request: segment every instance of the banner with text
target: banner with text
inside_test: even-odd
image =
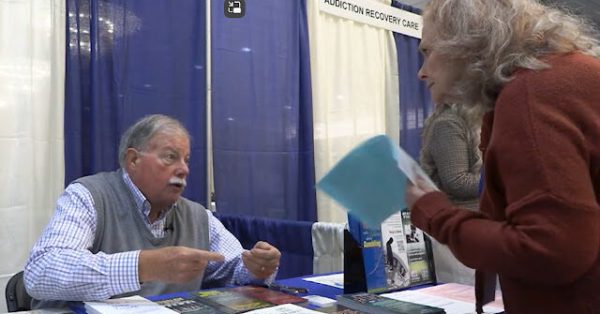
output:
[[[413,37],[421,39],[422,25],[422,18],[420,15],[388,6],[378,2],[367,0],[318,0],[320,10],[327,13],[344,18],[370,25],[382,28]]]

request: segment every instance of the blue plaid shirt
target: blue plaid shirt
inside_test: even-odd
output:
[[[56,210],[48,225],[32,250],[25,268],[25,282],[31,295],[36,298],[47,300],[103,300],[115,295],[139,290],[138,265],[140,250],[108,254],[101,252],[94,254],[90,253],[94,239],[96,228],[96,212],[93,199],[89,191],[82,184],[74,183],[68,186],[58,200]],[[204,281],[216,285],[245,284],[256,280],[243,265],[241,254],[244,250],[237,239],[207,209],[209,224],[209,250],[219,252],[225,256],[225,262],[210,262],[205,270]],[[122,178],[133,193],[139,214],[154,236],[160,238],[165,236],[165,215],[171,208],[162,211],[155,223],[149,222],[150,204],[124,170]],[[267,280],[272,281],[275,274]]]

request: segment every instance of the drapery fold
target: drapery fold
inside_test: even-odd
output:
[[[266,241],[274,245],[280,250],[282,254],[277,275],[277,279],[303,276],[308,275],[313,273],[313,249],[311,232],[313,223],[306,221],[296,221],[280,219],[274,219],[263,217],[257,217],[245,215],[223,214],[218,213],[217,216],[227,229],[238,238],[245,249],[252,249],[256,242],[261,241]]]
[[[221,2],[212,5],[212,130],[215,190],[218,211],[297,220],[345,222],[345,212],[332,202],[319,194],[319,214],[316,214],[315,182],[345,153],[361,141],[373,135],[385,133],[398,140],[414,158],[420,148],[420,126],[427,113],[427,94],[415,77],[419,58],[416,39],[396,34],[394,44],[388,31],[331,16],[319,11],[314,0],[292,2],[267,0],[247,3],[246,17],[235,19],[224,17]],[[81,1],[69,0],[66,107],[65,112],[70,117],[65,123],[66,182],[88,174],[117,167],[117,148],[119,137],[126,127],[145,114],[158,112],[172,115],[184,122],[193,137],[190,183],[185,195],[206,204],[207,183],[205,128],[207,118],[205,112],[204,6],[194,1],[158,1],[152,6],[144,6],[141,1],[93,0]],[[309,58],[309,37],[312,45]]]
[[[221,213],[249,215],[283,219],[312,221],[316,220],[313,155],[312,112],[311,88],[305,1],[260,0],[246,2],[246,15],[242,18],[235,19],[224,17],[222,1],[212,7],[212,105],[212,130],[214,175],[217,211]]]
[[[310,35],[312,80],[315,158],[316,180],[320,179],[339,159],[362,141],[372,136],[389,132],[393,138],[397,138],[397,128],[391,127],[397,121],[398,103],[398,81],[396,73],[396,54],[392,36],[389,31],[327,14],[319,10],[318,0],[309,0],[308,5],[308,16]],[[343,222],[347,220],[345,211],[336,202],[318,192],[318,220],[326,222]],[[389,5],[390,1],[380,1]]]
[[[205,54],[206,27],[205,2],[193,0],[156,0],[151,3],[141,0],[67,0],[67,17],[68,43],[66,68],[65,135],[66,184],[79,177],[102,171],[109,171],[118,168],[118,146],[121,134],[138,119],[148,114],[158,113],[170,115],[183,123],[192,136],[191,148],[190,171],[187,188],[184,195],[203,204],[207,205],[206,162],[206,61]]]
[[[0,145],[4,152],[0,180],[6,186],[0,201],[0,216],[5,225],[2,229],[7,241],[0,251],[10,252],[8,260],[0,269],[10,274],[21,268],[30,247],[54,210],[55,201],[64,184],[80,176],[117,168],[118,139],[126,127],[144,115],[152,113],[169,114],[182,121],[193,137],[189,184],[185,195],[207,205],[206,111],[205,2],[193,0],[154,0],[151,5],[142,0],[0,1],[0,115],[4,120],[0,128]],[[386,133],[394,138],[414,157],[419,156],[421,123],[431,110],[431,101],[424,85],[415,78],[422,60],[418,53],[418,39],[395,34],[395,45],[389,32],[324,14],[318,11],[315,0],[292,1],[261,0],[249,2],[245,17],[239,20],[224,18],[222,2],[213,3],[213,49],[214,109],[217,208],[223,212],[297,220],[344,222],[346,213],[330,201],[319,196],[319,212],[317,216],[314,183],[346,152],[360,141],[372,135]],[[393,6],[418,13],[416,9],[394,1]]]
[[[54,203],[63,187],[64,175],[63,101],[65,44],[65,0],[38,1],[34,0],[0,1],[0,151],[0,184],[2,188],[0,195],[0,236],[1,240],[0,254],[3,258],[0,264],[0,277],[6,281],[10,275],[22,270],[30,249],[54,210]],[[0,311],[6,311],[6,303],[0,302]]]
[[[420,41],[419,39],[394,33],[394,39],[398,57],[399,91],[400,98],[399,102],[400,114],[400,144],[403,149],[416,160],[418,160],[421,147],[421,133],[425,119],[433,110],[433,104],[428,90],[426,84],[418,79],[417,74],[423,62],[423,59],[418,49]],[[403,4],[396,0],[393,0],[392,5],[402,10],[418,14],[421,13],[419,9]]]

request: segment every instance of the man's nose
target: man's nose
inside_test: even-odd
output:
[[[183,178],[187,177],[189,173],[189,167],[188,163],[184,160],[182,160],[179,162],[179,166],[177,168],[176,172],[176,176]]]

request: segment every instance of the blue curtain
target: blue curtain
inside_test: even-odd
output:
[[[212,2],[212,119],[214,174],[217,209],[219,213],[226,213],[294,220],[316,221],[316,201],[314,183],[311,86],[305,0],[294,1],[270,0],[248,0],[244,18],[226,18],[222,1]]]
[[[400,144],[403,149],[417,161],[421,147],[421,133],[424,120],[433,111],[433,104],[425,83],[418,79],[417,73],[423,62],[423,59],[419,52],[418,48],[420,41],[419,39],[397,33],[394,33],[395,44],[396,42],[399,75],[400,111],[401,118],[400,129]],[[420,14],[420,10],[416,8],[406,5],[394,0],[391,6],[413,13]]]
[[[313,273],[313,258],[314,254],[312,244],[312,222],[275,219],[229,214],[220,214],[220,210],[216,215],[226,228],[239,239],[242,245],[246,249],[250,249],[259,241],[265,241],[273,245],[279,249],[282,254],[277,275],[277,279],[281,279],[309,275]]]
[[[145,0],[68,0],[65,108],[65,156],[67,184],[76,178],[102,171],[109,171],[118,168],[118,143],[121,135],[128,126],[145,115],[155,113],[166,114],[178,119],[186,126],[192,136],[189,184],[184,195],[206,205],[206,61],[206,33],[205,2],[194,0],[154,0],[150,2]]]

